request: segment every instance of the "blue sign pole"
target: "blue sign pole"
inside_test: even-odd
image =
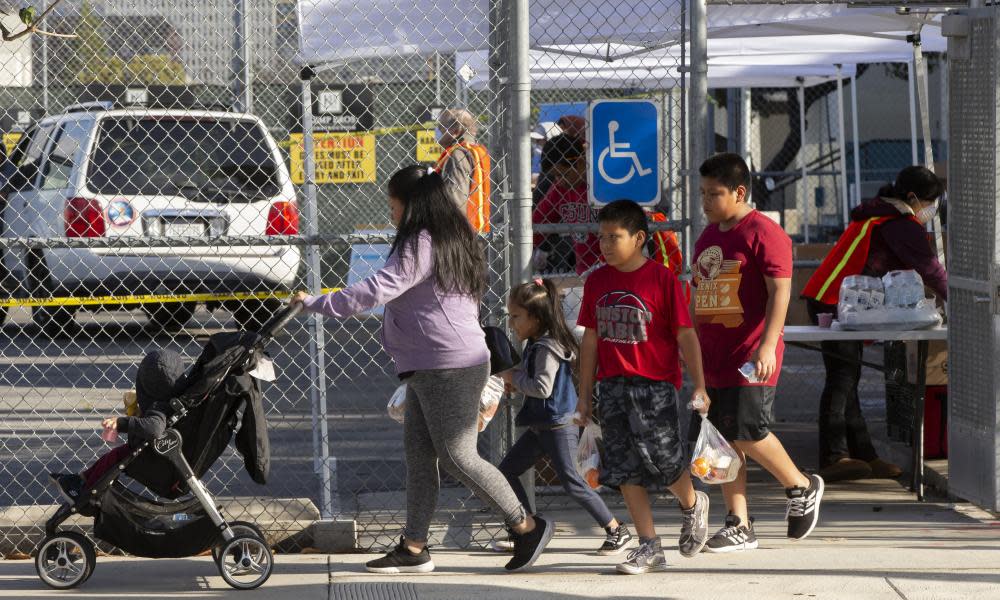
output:
[[[591,103],[588,124],[588,191],[591,204],[601,206],[619,199],[629,199],[645,206],[659,205],[661,194],[662,165],[660,137],[660,107],[656,102],[644,100],[600,100]]]

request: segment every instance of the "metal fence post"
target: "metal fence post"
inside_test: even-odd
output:
[[[320,314],[312,314],[309,318],[310,395],[312,410],[313,458],[314,469],[320,480],[321,513],[324,518],[332,518],[334,514],[327,414],[327,389],[325,359],[325,331]],[[301,71],[302,95],[303,165],[304,169],[305,217],[307,235],[314,236],[319,234],[319,218],[315,172],[311,83],[315,73],[309,66]],[[306,269],[307,285],[311,294],[320,294],[322,289],[319,247],[310,243],[306,248]]]
[[[689,103],[688,109],[689,121],[689,148],[687,169],[689,182],[688,197],[688,212],[687,217],[690,221],[690,242],[692,247],[704,228],[704,217],[701,208],[700,190],[696,176],[698,167],[708,157],[710,150],[707,146],[708,129],[710,125],[708,115],[707,20],[705,0],[693,0],[690,4],[691,49]]]
[[[252,112],[252,98],[249,50],[246,32],[247,4],[246,0],[234,0],[233,20],[234,24],[234,43],[232,63],[233,77],[233,107],[236,112]]]
[[[527,280],[531,274],[532,232],[531,216],[532,198],[530,183],[531,171],[531,153],[529,143],[530,99],[531,87],[529,73],[529,23],[528,0],[511,0],[511,66],[510,70],[511,112],[511,150],[510,154],[513,202],[511,229],[512,244],[511,263],[511,283],[516,284]]]
[[[843,90],[842,65],[836,65],[837,75],[837,98],[838,120],[838,147],[840,155],[840,178],[842,191],[841,200],[842,224],[846,230],[849,220],[849,210],[846,150],[846,143]]]

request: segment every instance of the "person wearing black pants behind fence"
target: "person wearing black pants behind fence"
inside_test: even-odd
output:
[[[851,223],[803,290],[802,297],[807,300],[809,314],[814,324],[818,322],[817,314],[830,313],[836,315],[841,283],[845,277],[852,275],[883,276],[893,270],[915,270],[940,298],[947,300],[947,276],[928,240],[925,224],[932,219],[936,211],[936,201],[943,192],[943,183],[929,170],[920,166],[909,166],[900,171],[895,182],[880,189],[877,197],[863,203],[851,211]],[[827,482],[869,478],[896,478],[902,473],[899,467],[878,458],[861,409],[858,394],[863,343],[854,341],[821,342],[826,379],[820,402],[819,439],[820,474]]]
[[[581,429],[572,422],[578,401],[572,377],[572,365],[578,353],[578,344],[565,322],[557,289],[552,281],[537,279],[517,287],[512,291],[508,304],[510,326],[519,339],[527,341],[523,363],[502,374],[505,380],[524,395],[524,403],[516,418],[517,426],[529,428],[518,439],[502,460],[499,467],[527,511],[531,513],[531,504],[519,477],[531,468],[541,456],[548,457],[565,491],[572,498],[589,513],[606,533],[606,539],[597,551],[598,555],[613,555],[624,551],[632,540],[630,531],[614,517],[599,494],[585,480],[575,468]],[[496,551],[509,551],[514,549],[509,541],[499,540],[492,545]]]
[[[440,486],[439,466],[471,490],[496,513],[502,516],[514,541],[514,555],[505,567],[509,572],[530,568],[552,537],[553,523],[528,515],[503,475],[477,452],[479,404],[489,373],[489,351],[478,320],[480,300],[487,286],[485,256],[466,217],[447,193],[443,177],[417,165],[399,170],[388,182],[390,215],[397,232],[385,266],[374,275],[337,292],[314,297],[299,291],[291,302],[301,302],[306,310],[337,318],[345,318],[385,304],[382,343],[395,364],[397,374],[407,382],[404,423],[404,445],[406,464],[406,524],[400,543],[384,557],[366,563],[367,571],[386,574],[431,572],[434,568],[427,545],[430,524],[436,509]]]

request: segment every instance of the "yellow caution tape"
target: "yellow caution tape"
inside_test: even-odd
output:
[[[331,132],[323,132],[315,131],[314,134],[330,133],[334,133],[346,135],[354,135],[358,136],[365,135],[374,135],[378,136],[387,135],[391,135],[429,130],[435,129],[435,123],[429,122],[421,124],[380,128],[371,130],[359,131]],[[285,139],[277,143],[279,147],[286,149],[290,148],[292,144],[292,139]]]
[[[62,297],[11,299],[0,302],[0,308],[57,306],[127,305],[218,301],[264,299],[282,299],[290,297],[292,292],[277,291],[273,292],[254,292],[219,294],[188,294],[182,295],[160,294],[118,296]],[[343,288],[323,288],[322,293],[338,292]]]

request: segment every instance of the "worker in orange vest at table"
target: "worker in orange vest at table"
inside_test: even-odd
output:
[[[436,164],[435,169],[444,179],[448,193],[467,216],[475,232],[490,232],[490,158],[486,147],[477,143],[475,137],[478,132],[478,122],[472,114],[463,109],[452,108],[442,111],[438,119],[436,134],[437,141],[444,149]]]
[[[807,300],[810,317],[817,324],[817,314],[836,313],[841,284],[845,277],[855,275],[881,277],[893,270],[915,270],[929,287],[943,300],[947,300],[947,275],[929,241],[925,225],[936,214],[938,197],[943,193],[943,184],[928,168],[910,165],[899,172],[894,183],[880,188],[878,196],[853,209],[849,226],[803,289],[802,297]],[[857,388],[860,380],[863,343],[859,341],[829,341],[821,343],[826,371],[826,380],[820,403],[819,436],[819,474],[827,482],[868,478],[896,478],[902,473],[899,467],[878,458],[861,411]]]

